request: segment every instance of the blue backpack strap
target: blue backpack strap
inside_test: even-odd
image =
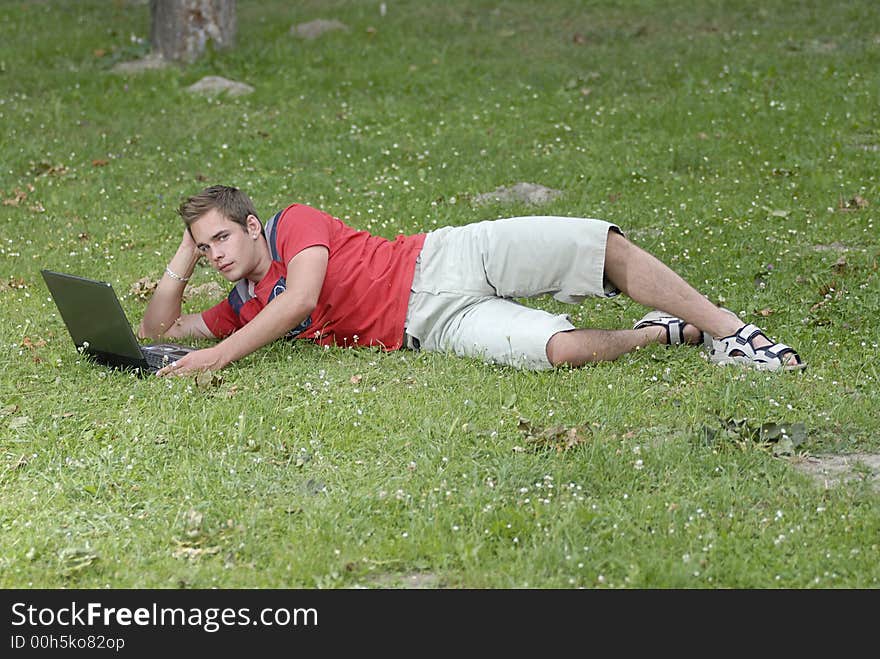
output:
[[[230,305],[237,315],[240,315],[240,311],[244,304],[254,297],[251,293],[248,281],[244,279],[238,281],[228,295],[227,299]],[[277,244],[277,228],[280,217],[283,211],[277,213],[265,224],[264,229],[271,255],[273,260],[279,260]],[[282,291],[283,289],[283,279],[282,281]]]
[[[250,292],[248,282],[245,278],[238,281],[227,297],[229,303],[237,315],[240,315],[240,310],[245,303],[253,297]]]
[[[279,254],[277,243],[277,234],[278,224],[283,211],[280,211],[273,216],[268,222],[266,222],[264,230],[270,251],[272,259],[276,261],[281,260]]]

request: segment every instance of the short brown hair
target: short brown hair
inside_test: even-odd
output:
[[[197,194],[189,197],[178,207],[178,213],[188,228],[210,210],[216,210],[228,219],[246,228],[248,215],[253,215],[259,219],[251,199],[243,192],[237,188],[228,186],[218,185],[206,188]]]

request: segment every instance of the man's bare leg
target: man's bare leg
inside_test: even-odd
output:
[[[630,242],[616,231],[610,231],[606,248],[605,272],[608,280],[630,298],[647,307],[660,310],[680,318],[718,338],[732,334],[744,324],[737,316],[718,307],[696,290],[674,271],[648,252]]]
[[[606,248],[605,275],[613,285],[639,304],[671,314],[691,325],[684,330],[685,340],[694,343],[698,342],[702,329],[718,339],[730,335],[746,324],[734,314],[717,307],[670,268],[648,252],[633,244],[613,229],[609,233]],[[637,348],[651,344],[665,342],[665,329],[657,327],[648,327],[638,330],[604,330],[582,329],[556,333],[547,344],[547,357],[553,365],[566,364],[577,366],[592,362],[612,360]],[[757,336],[753,342],[755,348],[769,345],[770,341]]]
[[[665,330],[660,327],[647,327],[635,330],[578,329],[559,332],[553,335],[546,346],[548,360],[555,366],[565,364],[575,367],[590,363],[613,360],[638,348],[665,341]],[[700,331],[693,327],[693,336],[699,337]]]

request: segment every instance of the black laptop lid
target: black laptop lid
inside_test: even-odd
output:
[[[117,297],[110,284],[66,274],[43,270],[41,272],[65,324],[77,348],[103,362],[112,364],[137,366],[145,363],[140,347]]]

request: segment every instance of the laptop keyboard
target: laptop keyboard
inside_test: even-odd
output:
[[[142,354],[146,360],[148,365],[153,368],[159,369],[177,360],[175,359],[170,359],[167,355],[145,350],[142,350]]]

